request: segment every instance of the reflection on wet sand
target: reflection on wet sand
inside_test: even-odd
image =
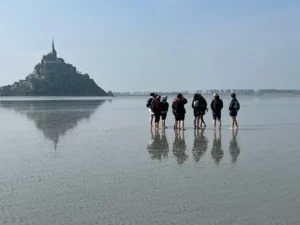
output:
[[[219,131],[219,133],[218,138],[215,130],[214,135],[213,144],[211,152],[212,157],[214,160],[216,165],[219,165],[220,161],[223,157],[224,153],[222,149],[221,136],[221,131]]]
[[[176,156],[178,165],[179,164],[183,164],[183,162],[187,160],[188,157],[186,153],[185,154],[186,149],[186,146],[184,136],[184,130],[175,130],[175,138],[173,144],[173,152],[174,156]]]
[[[147,149],[152,159],[156,159],[161,160],[163,156],[163,158],[167,158],[168,156],[169,149],[169,145],[165,134],[165,130],[163,128],[162,133],[162,135],[161,136],[158,129],[154,129],[154,133],[152,128],[151,127],[150,132],[150,139]]]
[[[0,101],[0,107],[13,110],[23,115],[26,115],[29,119],[34,121],[37,128],[42,131],[45,137],[50,140],[54,142],[55,150],[59,141],[59,137],[64,135],[67,131],[76,127],[79,121],[85,119],[89,119],[91,115],[95,112],[98,107],[103,104],[106,100],[52,100],[48,101]]]
[[[195,161],[198,162],[203,157],[205,152],[207,151],[208,145],[208,140],[205,136],[204,133],[204,129],[198,130],[200,129],[196,129],[194,132],[194,143],[192,151],[193,151],[193,156]]]
[[[238,130],[232,130],[232,138],[229,144],[229,152],[231,156],[232,160],[232,164],[235,164],[240,153],[240,146],[239,148],[237,140]]]

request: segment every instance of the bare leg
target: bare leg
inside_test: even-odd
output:
[[[206,126],[206,124],[204,120],[204,115],[202,115],[201,118],[203,125],[204,123],[204,129]]]
[[[200,118],[200,128],[202,129],[204,125],[205,128],[206,125],[203,119],[203,115],[201,115]]]
[[[215,131],[216,128],[216,120],[214,120],[213,125]]]
[[[221,118],[219,121],[219,128],[221,131],[221,126],[222,122],[221,124]]]
[[[198,128],[202,129],[202,123],[201,116],[199,116]]]
[[[160,115],[156,115],[158,114],[154,115],[155,119],[155,128],[158,129],[159,127],[159,123]]]
[[[197,117],[194,117],[194,128],[197,128]]]
[[[163,128],[167,128],[165,124],[165,120],[163,120]]]
[[[236,119],[236,116],[235,119],[235,124],[237,130],[238,128],[238,123]]]
[[[153,122],[153,118],[154,116],[152,113],[150,116],[150,125],[152,128],[153,124],[152,126]]]
[[[182,126],[181,127],[184,131],[184,120],[182,120],[181,123]]]
[[[231,129],[234,129],[235,121],[234,117],[231,117],[232,121],[231,122]]]

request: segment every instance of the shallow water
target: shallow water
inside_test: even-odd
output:
[[[157,131],[149,129],[148,112],[145,106],[147,97],[132,97],[107,99],[89,98],[0,98],[0,144],[0,224],[66,225],[89,224],[163,224],[300,224],[299,177],[300,162],[299,145],[299,126],[298,113],[300,109],[300,98],[288,98],[246,97],[240,98],[241,110],[238,116],[240,129],[237,133],[229,130],[229,118],[227,109],[230,99],[224,98],[223,129],[214,133],[212,126],[212,118],[210,110],[205,117],[208,127],[203,131],[194,131],[192,122],[191,97],[187,106],[186,126],[188,130],[177,132],[171,129]],[[167,125],[172,128],[173,118],[170,112],[167,118]]]

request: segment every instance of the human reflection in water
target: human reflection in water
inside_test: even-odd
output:
[[[193,156],[195,161],[198,162],[207,150],[208,146],[208,140],[205,136],[204,133],[204,129],[198,130],[200,129],[195,129],[194,132],[194,141],[193,152]]]
[[[42,131],[45,137],[50,140],[54,143],[55,150],[59,141],[59,137],[65,135],[66,132],[71,129],[74,129],[79,121],[85,119],[89,119],[91,115],[95,112],[98,107],[103,104],[107,100],[46,100],[42,101],[38,100],[38,101],[0,101],[0,107],[13,110],[23,115],[25,115],[31,120],[33,120],[37,128]]]
[[[218,138],[215,130],[214,135],[213,144],[211,152],[212,157],[214,160],[216,165],[219,165],[220,161],[223,157],[224,153],[222,149],[221,136],[221,131],[220,129],[219,134]]]
[[[240,153],[240,146],[239,148],[237,140],[238,130],[232,130],[232,138],[229,144],[229,152],[232,158],[232,164],[235,164]]]
[[[179,164],[183,164],[183,162],[187,160],[188,157],[186,153],[185,154],[186,149],[186,146],[184,136],[184,130],[179,130],[175,129],[175,138],[173,144],[173,152],[174,156],[176,156],[178,165]]]
[[[165,130],[163,128],[162,133],[162,135],[161,136],[158,129],[154,129],[154,134],[152,127],[150,130],[150,141],[147,147],[149,153],[152,159],[156,159],[160,161],[163,158],[167,158],[168,156],[169,149],[169,145],[165,134]]]

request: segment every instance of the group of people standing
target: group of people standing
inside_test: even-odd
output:
[[[150,97],[147,102],[146,107],[149,108],[150,116],[150,126],[153,126],[153,118],[155,128],[158,129],[160,120],[161,118],[161,124],[163,129],[168,127],[165,126],[165,122],[169,108],[169,104],[167,101],[167,96],[162,97],[154,93],[150,93]],[[192,105],[194,116],[194,129],[202,129],[206,127],[206,124],[204,120],[204,116],[206,112],[208,112],[207,102],[205,98],[200,93],[195,93],[193,98]],[[176,97],[172,102],[172,112],[175,118],[174,129],[185,129],[184,126],[185,115],[186,113],[185,106],[188,102],[186,98],[180,93]],[[221,129],[221,112],[223,108],[223,102],[218,93],[214,93],[213,98],[210,105],[212,112],[214,122],[213,124],[215,130],[216,128],[217,120],[219,124],[219,129]],[[229,115],[232,117],[231,126],[232,129],[238,129],[238,123],[236,118],[239,110],[240,110],[240,105],[235,93],[231,94],[232,99],[229,106]]]

